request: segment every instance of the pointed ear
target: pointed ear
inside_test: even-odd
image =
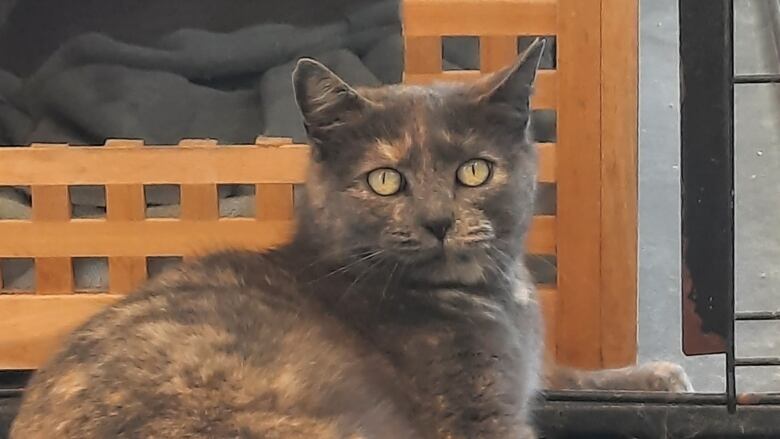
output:
[[[493,103],[509,105],[520,111],[527,111],[530,106],[530,98],[533,93],[533,86],[545,47],[545,41],[538,37],[518,58],[513,64],[490,75],[473,86],[480,103]]]
[[[298,61],[293,73],[293,85],[295,97],[309,137],[316,143],[322,141],[328,132],[344,124],[368,107],[370,103],[355,90],[324,65],[312,59],[303,58]]]

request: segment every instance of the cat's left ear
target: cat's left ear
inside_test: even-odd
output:
[[[527,111],[530,106],[530,99],[533,93],[533,88],[537,72],[540,65],[545,46],[545,41],[538,37],[518,58],[513,64],[490,75],[474,84],[473,89],[480,103],[489,103],[506,104],[520,111]]]
[[[314,143],[321,143],[325,141],[329,132],[349,122],[373,104],[324,65],[310,58],[303,58],[298,61],[293,73],[293,84],[296,101],[302,115],[307,132]]]

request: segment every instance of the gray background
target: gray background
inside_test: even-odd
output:
[[[724,361],[722,356],[687,358],[681,352],[680,323],[679,142],[679,73],[677,0],[642,0],[640,6],[640,75],[639,316],[639,354],[642,361],[663,359],[684,363],[697,391],[722,391],[724,384]],[[736,93],[736,222],[737,308],[741,310],[780,309],[780,87],[772,85],[738,86]],[[777,35],[773,33],[771,6],[774,0],[736,0],[735,35],[736,69],[738,73],[778,73]],[[737,326],[738,355],[780,355],[780,323],[752,323]],[[739,370],[738,390],[780,390],[780,376],[777,369]]]

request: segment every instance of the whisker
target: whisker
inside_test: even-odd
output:
[[[389,276],[381,295],[381,300],[384,300],[387,289],[391,282],[394,274],[400,263],[396,262]]]
[[[367,261],[385,252],[383,250],[378,250],[373,252],[354,261],[348,264],[330,272],[322,278],[326,278],[339,273],[343,272],[347,270],[353,266],[362,262]]]
[[[316,282],[332,276],[336,274],[344,272],[348,270],[357,264],[371,260],[371,259],[380,255],[386,251],[384,250],[377,250],[367,254],[348,264],[340,267],[328,273],[309,282],[310,283]]]
[[[361,279],[375,268],[385,262],[385,259],[379,258],[365,269],[360,275],[355,278],[342,295],[339,299],[337,303],[340,303],[350,292],[352,288],[358,284]]]

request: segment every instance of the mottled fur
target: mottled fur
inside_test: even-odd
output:
[[[527,137],[530,92],[542,48],[538,43],[516,64],[472,86],[389,87],[356,91],[314,61],[301,61],[293,78],[314,153],[306,195],[301,201],[298,232],[291,245],[264,253],[232,251],[211,255],[152,280],[139,291],[96,316],[70,336],[63,350],[34,376],[11,434],[14,439],[148,437],[235,438],[534,438],[529,419],[530,401],[541,379],[540,317],[530,278],[522,263],[524,238],[533,210],[536,165],[535,152]],[[366,173],[378,167],[392,167],[404,174],[407,183],[400,194],[385,197],[374,194],[366,183]],[[491,160],[494,174],[482,187],[469,188],[456,185],[456,167],[473,157]],[[567,370],[560,386],[581,387],[592,374]],[[635,369],[618,372],[624,376],[649,376],[659,371],[651,366],[652,373]],[[431,231],[434,226],[448,230],[441,242]],[[661,379],[658,388],[668,387],[669,379]],[[590,380],[592,387],[609,382]]]

